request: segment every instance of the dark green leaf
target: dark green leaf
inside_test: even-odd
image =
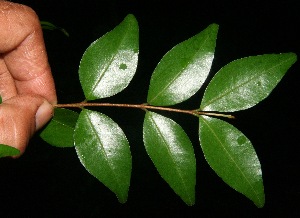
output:
[[[58,30],[60,31],[68,37],[69,37],[69,33],[63,28],[59,27],[55,25],[50,22],[46,21],[40,21],[42,29],[51,30]]]
[[[2,102],[2,97],[0,95],[0,105]]]
[[[245,135],[233,126],[226,122],[218,119],[204,116],[199,117],[199,133],[200,143],[204,154],[207,161],[211,167],[227,184],[253,201],[257,207],[263,207],[265,201],[261,167],[259,160],[251,143]]]
[[[187,204],[192,206],[195,202],[196,167],[196,163],[192,144],[183,129],[176,123],[170,119],[153,112],[146,112],[143,128],[143,134],[145,147],[147,152],[161,176],[180,197]]]
[[[286,53],[284,54],[269,54],[249,57],[233,61],[221,69],[214,77],[209,84],[205,92],[200,108],[201,110],[210,111],[229,112],[241,110],[249,108],[255,105],[267,97],[279,82],[288,70],[297,59],[296,55],[293,53]]]
[[[10,156],[16,156],[20,154],[20,151],[17,149],[13,147],[6,145],[0,144],[0,158]]]
[[[125,135],[120,127],[110,118],[103,114],[97,112],[84,109],[80,114],[76,125],[74,137],[77,154],[81,162],[86,169],[88,171],[112,191],[115,193],[121,203],[126,202],[130,183],[131,171],[132,166],[131,159],[131,155],[129,145]]]
[[[48,143],[54,146],[61,147],[73,147],[74,145],[74,140],[73,138],[75,126],[79,115],[75,112],[67,109],[57,108],[56,108],[54,112],[54,116],[52,119],[42,132],[41,131],[40,137]]]
[[[136,71],[137,65],[139,48],[138,41],[138,23],[133,15],[128,15],[121,24],[120,24],[114,29],[103,36],[91,44],[85,52],[82,58],[79,68],[79,74],[81,85],[87,100],[91,100],[109,97],[118,93],[127,87]]]
[[[51,23],[52,22],[44,21],[40,21],[40,23],[43,29],[50,30],[54,30],[58,28],[58,27]]]
[[[218,29],[218,24],[212,24],[203,31],[191,38],[177,45],[166,54],[161,60],[154,71],[151,79],[148,93],[147,102],[152,105],[160,106],[173,105],[185,101],[197,92],[203,84],[211,68],[215,48]]]

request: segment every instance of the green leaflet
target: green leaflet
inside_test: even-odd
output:
[[[201,103],[200,110],[210,111],[229,112],[241,110],[249,108],[255,105],[267,97],[283,77],[288,69],[295,63],[297,58],[294,53],[286,53],[284,54],[268,54],[249,57],[233,61],[222,68],[214,77],[210,82],[206,90]]]
[[[82,164],[86,169],[88,171],[112,191],[115,193],[121,203],[125,203],[127,199],[130,182],[132,163],[130,150],[128,142],[122,130],[115,122],[105,115],[97,112],[84,109],[80,114],[75,129],[74,137],[76,152]]]
[[[50,22],[46,21],[40,21],[40,23],[42,27],[42,29],[50,30],[54,30],[58,28],[58,27]]]
[[[143,135],[145,147],[148,154],[162,177],[187,205],[193,205],[195,201],[196,167],[196,162],[192,145],[188,137],[182,128],[172,120],[153,112],[146,112],[143,128]]]
[[[7,145],[1,144],[0,145],[0,158],[10,156],[15,156],[20,154],[20,151],[17,149],[13,147]]]
[[[218,29],[218,24],[211,24],[203,31],[189,39],[177,45],[167,53],[161,60],[155,69],[151,77],[147,100],[148,104],[159,106],[173,105],[185,101],[193,95],[199,90],[206,79],[211,68],[215,48]]]
[[[259,160],[251,143],[245,135],[233,126],[226,122],[218,119],[205,116],[200,116],[199,121],[199,137],[201,146],[206,159],[211,167],[227,184],[253,201],[257,207],[263,207],[265,201],[261,167]]]
[[[0,105],[2,102],[2,97],[0,95]]]
[[[51,30],[58,30],[62,32],[62,33],[68,37],[69,37],[69,33],[63,28],[59,27],[55,25],[50,22],[46,21],[40,21],[40,22],[42,29]]]
[[[136,72],[139,48],[138,41],[138,23],[133,15],[128,15],[120,25],[97,40],[90,45],[85,52],[81,60],[79,68],[79,77],[84,94],[87,100],[93,100],[112,96],[120,92],[127,87]]]
[[[73,136],[75,127],[79,114],[76,112],[67,109],[57,108],[56,108],[54,112],[54,116],[47,126],[45,128],[40,134],[40,137],[45,141],[51,145],[59,147],[73,147],[74,145],[74,141]]]

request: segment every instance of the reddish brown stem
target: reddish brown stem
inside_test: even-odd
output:
[[[80,103],[61,104],[57,104],[53,107],[60,108],[73,108],[94,107],[117,107],[136,108],[146,110],[146,109],[155,110],[167,111],[172,112],[183,113],[192,115],[196,116],[203,115],[221,117],[229,118],[231,119],[235,118],[235,117],[231,115],[218,113],[202,111],[194,110],[186,110],[173,108],[165,107],[155,106],[144,104],[127,104],[107,103],[96,103],[82,102]]]

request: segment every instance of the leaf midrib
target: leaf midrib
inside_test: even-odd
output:
[[[177,164],[172,155],[172,152],[171,152],[166,139],[165,138],[163,134],[158,127],[158,126],[155,121],[155,119],[153,119],[151,114],[148,115],[150,115],[150,119],[153,121],[153,125],[154,124],[157,131],[158,135],[160,135],[163,141],[163,143],[167,146],[165,146],[167,149],[168,153],[171,158],[172,161],[175,166],[176,166],[178,165]],[[184,188],[186,192],[187,193],[188,193],[188,189],[185,181],[179,169],[178,168],[177,166],[176,168],[176,170],[184,186]],[[190,202],[194,202],[193,201],[190,197],[190,194],[189,196],[188,194]]]
[[[107,162],[111,172],[112,172],[114,179],[115,177],[116,184],[118,188],[118,193],[120,189],[120,182],[118,178],[118,177],[114,171],[114,167],[112,166],[115,164],[112,164],[105,151],[102,141],[98,135],[96,130],[92,122],[91,121],[89,114],[87,114],[88,120],[89,123],[92,129],[92,130],[97,137],[100,145],[101,147],[101,152],[104,156],[106,161]]]
[[[244,82],[226,90],[227,91],[219,92],[221,94],[217,96],[206,103],[206,105],[201,107],[203,111],[207,106],[208,106],[212,104],[216,101],[222,98],[227,95],[228,95],[235,90],[236,90],[253,80],[255,79],[253,78],[258,78],[262,76],[263,75],[268,74],[272,71],[272,69],[276,68],[281,65],[290,60],[291,59],[287,59],[281,62],[276,65],[275,65],[267,70],[262,71],[262,75],[257,74],[254,75]],[[251,72],[255,71],[256,70],[252,70]],[[249,74],[251,74],[250,72]]]
[[[158,98],[161,94],[162,93],[170,87],[173,83],[175,81],[180,77],[187,67],[188,66],[192,63],[193,63],[195,59],[195,55],[196,57],[198,53],[200,49],[204,47],[205,44],[208,39],[209,37],[210,39],[210,35],[208,35],[205,39],[201,46],[198,50],[197,52],[195,52],[191,59],[194,60],[189,62],[183,67],[183,69],[182,70],[178,72],[174,78],[162,89],[161,90],[161,91],[157,93],[157,95],[152,98],[149,102],[151,105],[151,102]]]
[[[259,201],[259,202],[263,202],[262,201],[259,196],[258,194],[246,176],[241,169],[237,164],[233,157],[230,154],[227,150],[222,142],[219,138],[217,134],[210,126],[205,118],[201,118],[200,116],[200,119],[202,119],[211,132],[217,140],[221,146],[221,147],[226,153],[230,159],[234,164],[239,171],[245,179],[247,183],[248,183],[251,188],[251,189]]]
[[[123,36],[119,41],[118,45],[116,46],[115,47],[113,54],[113,55],[107,63],[106,67],[104,69],[100,74],[100,75],[96,81],[96,82],[91,89],[91,91],[90,95],[94,95],[93,94],[95,90],[98,86],[98,84],[99,84],[106,73],[108,69],[111,65],[111,64],[115,59],[115,58],[118,53],[119,52],[117,52],[120,47],[120,46],[123,42],[127,36],[129,32],[130,31],[125,31],[125,34]]]
[[[53,121],[61,125],[70,129],[74,130],[75,127],[62,122],[57,120],[53,119]]]

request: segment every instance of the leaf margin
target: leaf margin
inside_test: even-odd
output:
[[[54,114],[52,118],[45,128],[39,134],[42,139],[49,144],[56,147],[66,148],[69,147],[74,147],[74,141],[73,136],[76,123],[79,115],[77,112],[64,108],[55,108],[54,110]],[[68,116],[69,120],[61,120],[62,116],[64,116],[64,117]],[[66,129],[71,129],[71,132],[66,133]],[[56,128],[56,133],[52,137],[53,132],[51,131],[55,131]],[[71,140],[70,138],[70,134],[72,138]],[[66,138],[67,140],[69,142],[66,142]],[[61,127],[58,126],[63,126]]]
[[[113,96],[124,90],[128,86],[136,72],[138,62],[139,46],[138,40],[139,38],[139,30],[138,23],[134,15],[128,14],[123,20],[120,24],[119,24],[113,29],[102,36],[90,44],[90,45],[85,51],[81,59],[79,66],[79,78],[82,89],[87,100],[93,100],[100,99]],[[90,59],[86,64],[86,59],[90,56],[94,56],[95,50],[94,52],[95,46],[100,46],[101,49],[96,50],[105,50],[107,47],[101,48],[101,43],[110,43],[115,45],[110,38],[115,35],[119,36],[118,32],[120,32],[125,27],[133,29],[135,28],[134,32],[135,36],[134,48],[129,50],[134,54],[131,54],[134,64],[133,68],[133,72],[129,75],[127,79],[119,80],[114,79],[119,83],[114,85],[114,87],[109,90],[107,88],[101,93],[95,93],[95,89],[100,86],[99,84],[105,75],[111,64],[114,60],[116,54],[121,51],[119,47],[113,49],[116,49],[115,53],[110,55],[109,57],[100,57],[105,60],[100,60],[106,63],[99,78],[91,78],[90,71],[85,69],[85,65],[91,66],[92,62]],[[128,32],[123,33],[123,38],[118,38],[120,45],[124,38],[128,33]],[[89,84],[94,80],[97,80],[91,89],[89,88]],[[124,74],[124,72],[121,72],[121,65],[125,63],[121,63],[119,67],[120,75]],[[111,90],[116,87],[119,89],[116,91]],[[122,89],[118,88],[118,86],[122,86]],[[107,58],[111,59],[108,62]],[[97,59],[99,62],[99,56]],[[104,83],[108,84],[107,81]],[[99,65],[94,63],[93,63],[95,65]],[[128,66],[128,63],[127,65],[126,70]],[[105,42],[110,41],[112,42]],[[84,81],[87,80],[87,82]],[[112,83],[112,81],[109,82]]]
[[[209,165],[213,170],[225,183],[238,192],[242,194],[249,199],[253,201],[253,202],[258,208],[262,208],[265,203],[265,198],[263,180],[262,176],[261,165],[255,150],[250,140],[239,130],[231,124],[227,122],[220,119],[203,115],[199,117],[199,137],[200,145],[206,160]],[[220,167],[214,168],[217,166],[212,166],[211,158],[214,156],[207,156],[205,149],[210,146],[203,147],[203,142],[204,136],[200,136],[204,125],[201,126],[201,121],[205,121],[204,123],[208,126],[207,122],[208,123],[212,124],[212,122],[218,122],[216,129],[210,127],[208,127],[210,130],[217,139],[222,145],[222,140],[219,138],[221,134],[217,134],[214,132],[218,129],[224,131],[224,124],[226,128],[228,127],[240,134],[244,138],[238,138],[236,143],[248,143],[248,149],[252,150],[254,157],[251,158],[256,159],[256,163],[259,169],[253,171],[259,172],[257,174],[258,180],[256,184],[260,190],[261,197],[255,196],[258,198],[256,199],[244,191],[237,188],[235,184],[237,180],[234,181],[232,185],[230,181],[224,181],[229,179],[219,174],[222,174],[221,170],[224,169],[224,163],[222,163]],[[258,195],[255,190],[250,183],[248,179],[245,179],[249,184],[255,195]],[[229,154],[228,150],[223,146],[222,150],[223,149]],[[239,170],[241,170],[239,166],[233,161]],[[224,157],[224,155],[219,155],[219,158]],[[240,173],[245,176],[244,172]],[[231,160],[233,158],[229,155]],[[239,176],[235,178],[240,178]],[[243,140],[239,142],[239,140]],[[216,152],[216,150],[213,151]]]
[[[204,111],[232,112],[243,110],[250,108],[256,105],[268,97],[282,79],[288,70],[297,60],[297,54],[290,52],[289,53],[269,54],[258,55],[254,56],[250,56],[238,59],[230,62],[223,67],[216,73],[207,86],[201,101],[199,110]],[[229,81],[228,87],[229,91],[227,90],[217,90],[223,86],[219,84],[224,84],[224,80],[221,80],[225,73],[227,74],[226,77],[232,79],[229,74],[232,72],[225,72],[226,70],[239,65],[243,64],[243,62],[247,62],[255,60],[256,65],[253,67],[257,68],[257,64],[264,61],[264,64],[268,64],[269,59],[274,58],[279,58],[285,56],[290,56],[289,60],[283,60],[282,62],[290,61],[288,65],[283,68],[282,72],[275,72],[272,76],[277,73],[278,79],[272,85],[270,82],[266,84],[273,87],[266,91],[264,91],[258,99],[251,102],[251,99],[249,98],[245,100],[250,101],[243,106],[234,107],[230,106],[242,102],[242,101],[234,97],[231,99],[225,99],[219,103],[212,106],[210,102],[214,102],[213,100],[209,100],[209,103],[206,103],[206,97],[212,93],[220,93],[219,96],[227,96],[223,93],[233,93],[229,90],[234,90],[233,86],[238,89],[243,86],[239,84],[232,85]],[[247,88],[244,95],[238,95],[243,96],[249,97],[249,92],[253,96],[257,91],[253,89],[257,87],[252,85],[252,90]],[[262,74],[256,74],[252,77],[262,78],[268,74],[271,78],[271,73]],[[274,66],[270,68],[279,68],[284,66],[278,64],[277,60],[278,67]],[[222,99],[223,98],[217,96],[215,101]],[[267,60],[260,60],[264,58],[270,58]],[[252,82],[252,78],[249,81],[250,84]],[[263,82],[258,81],[258,85]],[[232,70],[233,73],[238,72],[233,70]],[[271,70],[268,68],[267,72]],[[256,69],[252,69],[253,72]],[[244,73],[245,75],[250,73]],[[246,65],[244,63],[243,67]],[[248,69],[250,67],[247,65]],[[243,82],[243,84],[248,84]],[[246,76],[243,77],[246,78]],[[240,82],[240,80],[237,81]]]
[[[187,135],[180,125],[171,119],[154,112],[146,111],[143,127],[143,139],[145,148],[147,153],[158,172],[162,178],[183,201],[189,206],[195,205],[195,197],[196,175],[196,160],[194,151],[192,143]],[[173,145],[161,146],[161,144],[167,145],[169,140],[165,133],[170,131],[170,129],[164,129],[162,132],[161,126],[157,125],[158,118],[160,123],[169,123],[164,125],[165,128],[167,125],[172,126],[178,130],[172,137],[169,135],[173,141],[175,137],[177,141],[172,144],[181,144],[176,147],[178,148],[173,148],[174,152],[175,150],[179,153],[176,158],[174,154],[170,148]],[[150,145],[154,142],[152,140],[157,138],[153,136],[146,137],[149,132],[150,125],[146,122],[151,119],[154,120],[154,116],[156,117],[156,121],[154,125],[157,131],[164,139],[159,141],[162,143],[154,143],[155,145]],[[175,166],[174,170],[170,169],[171,168],[168,160],[166,160],[166,155],[161,155],[163,149],[168,150],[169,156],[171,160]],[[157,150],[158,148],[161,152],[157,152],[160,156],[155,158],[156,154],[152,152]],[[176,177],[171,178],[174,171],[178,172],[179,176],[175,175]],[[182,160],[185,159],[181,156],[189,156],[189,160]],[[191,164],[192,168],[187,166]],[[157,147],[153,150],[153,146]],[[181,161],[176,160],[181,158]],[[164,168],[169,168],[169,170],[168,170]],[[179,139],[179,134],[180,136],[180,142]]]
[[[83,109],[79,115],[79,117],[75,128],[74,135],[75,150],[80,161],[84,168],[93,176],[114,193],[117,197],[120,203],[124,203],[127,201],[130,183],[132,167],[132,158],[131,156],[129,143],[123,131],[111,118],[104,114],[99,112],[86,109]],[[107,179],[108,178],[104,178],[96,172],[96,173],[88,167],[86,166],[84,158],[85,158],[81,151],[79,150],[80,146],[78,144],[77,135],[82,133],[81,130],[77,130],[81,128],[82,128],[80,122],[84,117],[84,116],[88,116],[92,114],[98,116],[100,115],[102,119],[105,119],[106,121],[113,122],[115,126],[114,125],[114,129],[118,128],[119,134],[120,132],[122,133],[124,138],[122,139],[127,142],[129,159],[130,159],[128,163],[127,164],[129,163],[130,172],[127,172],[127,177],[117,184],[118,187],[115,189],[116,188],[111,186],[113,185],[117,185],[106,181],[103,181]],[[93,158],[89,157],[89,161],[94,161],[94,155]],[[126,190],[119,190],[123,188],[124,188],[124,185]],[[89,142],[91,142],[92,138],[89,138]],[[114,176],[116,176],[116,172],[113,172]],[[89,145],[90,149],[93,146]],[[103,147],[104,142],[101,146]],[[111,166],[108,167],[112,168]],[[98,134],[97,137],[99,137]],[[108,150],[110,153],[109,149]]]
[[[0,142],[0,158],[14,156],[16,156],[21,154],[20,150],[14,147],[8,145],[2,144]]]
[[[216,42],[219,26],[218,24],[212,23],[199,33],[182,42],[181,42],[176,45],[164,55],[154,70],[151,77],[147,97],[147,101],[150,105],[159,106],[168,106],[177,104],[187,100],[199,90],[205,81],[211,68],[214,57]],[[172,74],[172,78],[164,78],[166,70],[170,71],[171,68],[177,75],[173,78],[173,71]],[[173,59],[182,60],[186,63],[183,69],[181,69],[184,66],[180,66],[180,72],[177,70],[179,61],[174,62]],[[185,80],[191,82],[188,86],[184,86],[180,78],[186,78]],[[189,87],[188,94],[186,90],[183,92],[177,87]],[[185,55],[186,57],[182,58],[182,50],[188,50]],[[199,69],[193,69],[201,66],[202,73],[205,71],[204,75],[200,74]],[[195,77],[197,77],[199,81],[195,82]],[[183,60],[192,57],[192,60]],[[190,50],[193,50],[193,56],[191,54]],[[162,85],[162,81],[167,84]],[[195,72],[199,70],[199,74]],[[169,99],[171,95],[173,99]],[[193,70],[186,70],[189,68]]]

